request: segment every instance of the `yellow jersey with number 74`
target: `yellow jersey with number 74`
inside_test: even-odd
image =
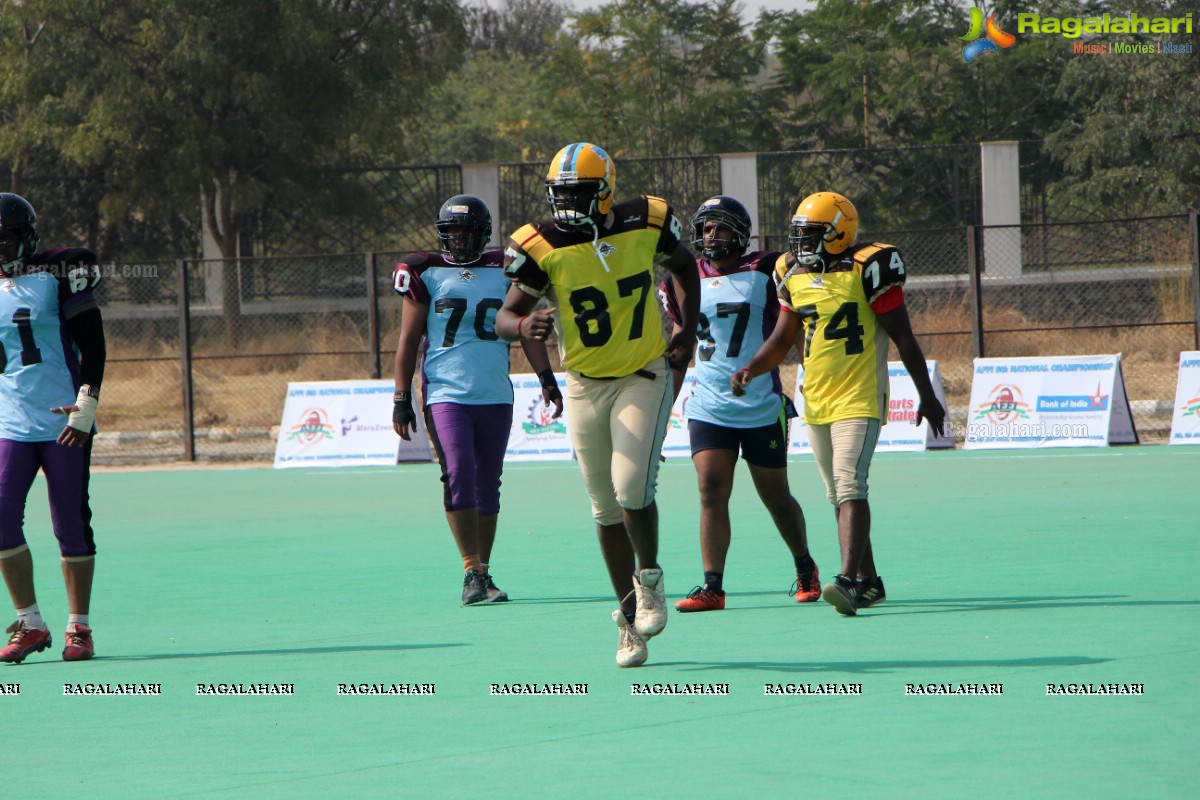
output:
[[[889,388],[887,366],[889,338],[877,319],[877,309],[881,313],[902,303],[899,287],[905,282],[905,267],[898,251],[891,245],[875,243],[856,246],[840,260],[830,265],[800,266],[790,254],[781,255],[774,268],[782,310],[800,315],[802,339],[797,343],[802,352],[804,371],[803,388],[805,422],[822,425],[853,418],[874,418],[886,425]]]

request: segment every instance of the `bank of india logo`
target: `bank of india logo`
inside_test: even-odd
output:
[[[973,420],[987,419],[991,424],[1005,425],[1028,419],[1029,406],[1023,401],[1023,395],[1019,387],[1012,385],[1004,384],[994,388],[990,394],[989,399],[975,410]]]
[[[554,405],[546,406],[540,393],[533,399],[526,421],[522,423],[522,429],[528,435],[559,434],[566,434],[566,428],[561,419],[553,419],[555,409]]]
[[[965,62],[970,63],[985,53],[990,52],[998,52],[1001,48],[1006,49],[1012,46],[1016,40],[1015,36],[1002,30],[996,22],[994,14],[987,16],[985,24],[983,11],[978,7],[969,9],[970,18],[969,29],[966,35],[958,38],[968,43],[963,47],[962,54]]]
[[[308,408],[301,413],[299,423],[291,427],[288,432],[287,440],[294,441],[303,446],[307,446],[334,438],[333,428],[329,421],[327,412],[320,408]]]

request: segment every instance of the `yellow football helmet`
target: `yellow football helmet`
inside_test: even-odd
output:
[[[806,197],[796,208],[789,227],[789,249],[800,264],[813,265],[819,262],[824,254],[839,255],[855,244],[858,225],[858,213],[851,201],[844,196],[834,192],[819,192]]]
[[[555,155],[549,167],[546,180],[548,200],[551,206],[553,220],[561,227],[597,226],[613,206],[616,171],[614,162],[601,147],[585,142],[567,145]]]

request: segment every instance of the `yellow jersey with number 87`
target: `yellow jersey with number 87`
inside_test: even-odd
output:
[[[546,297],[558,310],[555,317],[562,367],[593,379],[623,377],[637,371],[665,353],[662,318],[655,289],[655,263],[675,250],[683,230],[665,200],[647,195],[614,205],[614,223],[594,238],[591,231],[563,231],[549,222],[525,225],[513,234],[505,254],[505,273],[524,291],[536,297]]]

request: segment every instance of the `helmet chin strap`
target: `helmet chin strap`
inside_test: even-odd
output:
[[[604,254],[598,243],[599,237],[599,225],[589,216],[594,232],[592,247],[596,255],[600,261],[606,273],[611,273]]]

